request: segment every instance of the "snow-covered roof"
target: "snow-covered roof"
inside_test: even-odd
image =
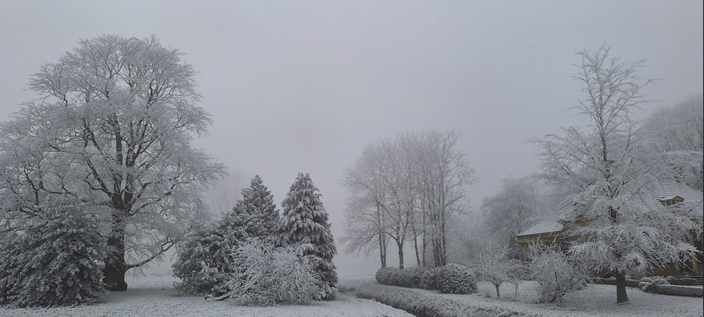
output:
[[[563,230],[563,225],[557,221],[553,220],[543,220],[534,225],[528,229],[518,234],[517,236],[524,236],[537,234],[557,232]]]
[[[632,193],[633,196],[631,201],[641,210],[646,213],[653,212],[664,212],[666,209],[662,202],[678,197],[684,200],[677,206],[690,209],[690,213],[694,216],[701,217],[704,212],[704,196],[702,192],[691,187],[685,184],[669,180],[656,180],[648,183],[639,189],[637,193]],[[575,205],[570,201],[564,201],[558,208],[556,212],[560,219],[569,221],[577,214],[574,209]]]

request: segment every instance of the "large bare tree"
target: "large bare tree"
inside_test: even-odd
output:
[[[225,174],[225,169],[210,156],[191,147],[192,138],[205,134],[211,122],[208,112],[196,105],[200,98],[194,80],[195,73],[192,66],[181,61],[180,50],[163,47],[155,37],[140,39],[107,35],[80,41],[78,47],[62,56],[58,62],[43,65],[38,73],[31,76],[29,87],[42,97],[26,104],[10,120],[0,125],[0,189],[3,223],[9,226],[18,226],[42,211],[41,206],[48,195],[70,195],[90,204],[104,215],[103,231],[107,239],[108,256],[104,260],[104,280],[110,289],[121,291],[128,289],[123,277],[127,270],[143,265],[156,258],[173,246],[195,224],[207,217],[206,208],[201,200],[201,188],[211,184]]]
[[[429,245],[433,256],[433,265],[440,266],[447,264],[447,226],[450,215],[466,208],[466,187],[475,181],[473,169],[467,163],[464,154],[455,148],[459,134],[454,131],[431,131],[420,133],[402,133],[392,140],[387,140],[368,146],[354,167],[346,171],[344,182],[351,194],[347,211],[347,224],[345,240],[350,252],[369,251],[379,248],[382,267],[386,265],[386,243],[391,240],[395,242],[399,253],[399,267],[404,268],[404,249],[406,242],[411,241],[418,266],[427,266],[426,253]]]
[[[583,84],[584,97],[574,108],[581,114],[589,118],[590,124],[584,128],[574,127],[562,128],[562,135],[552,134],[542,139],[531,140],[540,148],[542,158],[542,175],[544,179],[556,185],[570,188],[575,194],[568,197],[561,211],[566,219],[581,221],[589,225],[575,226],[567,231],[567,235],[574,239],[568,253],[595,271],[610,271],[615,272],[618,304],[628,301],[625,285],[625,275],[630,272],[641,272],[673,262],[695,250],[684,242],[684,234],[689,230],[702,230],[692,220],[693,215],[690,203],[669,207],[652,203],[654,198],[647,190],[648,186],[660,179],[659,171],[646,160],[642,160],[644,140],[638,132],[639,124],[631,116],[634,111],[639,110],[646,101],[643,89],[654,81],[641,79],[636,72],[644,65],[645,59],[626,64],[610,54],[610,47],[604,45],[595,51],[585,50],[578,53],[582,61],[577,66],[580,72],[573,78]]]

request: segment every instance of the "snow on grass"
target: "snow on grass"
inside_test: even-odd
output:
[[[587,316],[640,316],[644,317],[665,316],[703,316],[702,298],[671,296],[646,293],[634,288],[627,289],[630,302],[626,304],[616,304],[616,287],[612,285],[589,284],[585,289],[566,295],[562,305],[536,303],[540,297],[537,282],[524,282],[520,284],[517,299],[513,299],[515,288],[509,283],[502,284],[500,289],[502,297],[498,299],[493,285],[487,282],[479,282],[478,287],[478,293],[467,295],[444,294],[434,291],[382,285],[367,279],[367,283],[355,280],[354,287],[359,288],[378,286],[388,288],[389,293],[395,290],[410,290],[424,296],[441,299],[448,299],[460,302],[470,306],[490,308],[495,307],[504,308],[511,311],[523,312],[527,314],[551,317],[574,316],[578,317]]]
[[[237,306],[230,302],[206,302],[203,297],[179,296],[172,283],[178,280],[170,276],[161,276],[149,275],[144,277],[125,277],[130,289],[125,292],[114,292],[102,295],[99,303],[87,306],[43,309],[14,309],[0,308],[0,316],[15,316],[19,317],[32,316],[42,317],[47,316],[75,316],[79,317],[98,316],[150,316],[159,317],[198,316],[207,317],[214,316],[297,316],[305,317],[326,316],[368,316],[409,317],[413,315],[373,301],[351,298],[341,294],[335,301],[318,302],[308,306],[248,307]]]

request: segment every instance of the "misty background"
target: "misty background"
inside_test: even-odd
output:
[[[38,97],[26,88],[27,79],[43,64],[55,62],[80,40],[107,34],[144,38],[153,34],[166,46],[180,49],[199,74],[195,77],[203,98],[199,105],[209,111],[214,121],[209,136],[194,143],[229,167],[231,175],[210,197],[215,209],[231,209],[240,190],[256,173],[261,176],[279,205],[299,172],[309,173],[322,194],[336,240],[343,236],[345,200],[349,196],[340,183],[344,171],[360,157],[364,146],[409,130],[456,129],[462,132],[456,149],[465,153],[479,180],[468,191],[472,208],[478,209],[482,197],[496,193],[503,177],[524,176],[538,170],[537,150],[525,140],[558,131],[558,126],[587,124],[568,109],[582,97],[580,84],[572,80],[579,58],[573,54],[585,48],[597,49],[604,42],[612,46],[612,53],[626,61],[649,58],[640,76],[663,79],[647,90],[649,98],[659,100],[637,118],[644,118],[657,107],[672,105],[703,91],[702,1],[519,1],[485,2],[451,1],[440,3],[399,1],[295,1],[240,2],[234,1],[1,1],[0,11],[0,120],[4,121],[25,102]],[[373,273],[379,266],[377,259],[345,254],[340,244],[334,261],[341,273]],[[169,270],[170,263],[154,264],[154,270]]]

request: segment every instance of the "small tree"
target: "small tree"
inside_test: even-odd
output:
[[[528,246],[529,257],[531,258],[530,271],[530,276],[540,284],[541,294],[541,302],[561,302],[564,295],[570,292],[581,289],[586,285],[586,280],[588,276],[586,267],[574,257],[571,257],[551,245],[540,243],[535,243]]]
[[[510,277],[509,274],[509,260],[507,257],[508,251],[508,247],[489,247],[485,252],[479,255],[475,263],[475,267],[481,279],[490,283],[495,286],[497,297],[500,297],[500,285],[505,282],[509,281]]]
[[[302,253],[309,258],[320,281],[320,292],[318,298],[326,300],[334,298],[336,291],[337,275],[332,260],[336,252],[336,248],[328,220],[328,214],[323,205],[318,190],[313,184],[309,175],[300,173],[295,180],[282,204],[283,212],[282,218],[277,229],[277,243],[281,246],[305,246]]]
[[[0,304],[9,304],[21,307],[41,306],[46,307],[76,305],[95,302],[95,294],[105,290],[101,280],[103,276],[99,263],[104,255],[105,241],[98,231],[99,219],[86,206],[67,196],[53,196],[46,199],[42,206],[38,206],[42,211],[38,217],[30,219],[24,233],[9,233],[0,242]]]

